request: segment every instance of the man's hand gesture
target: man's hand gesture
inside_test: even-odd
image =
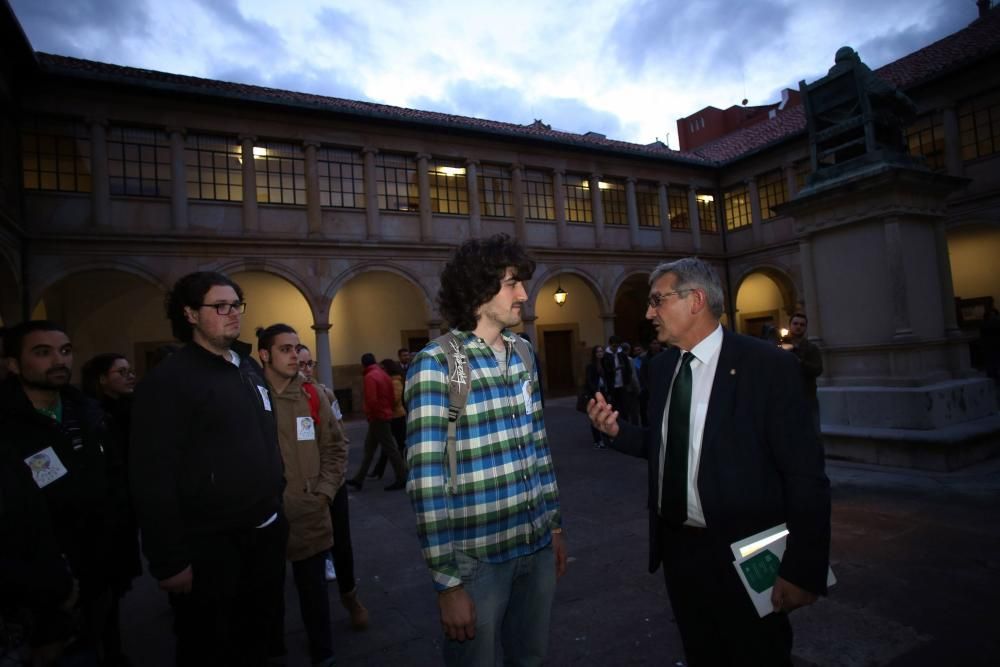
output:
[[[619,412],[614,410],[612,406],[607,402],[601,392],[597,392],[594,397],[588,402],[587,409],[587,413],[594,427],[594,428],[612,438],[617,437],[619,431],[619,427],[617,423]]]

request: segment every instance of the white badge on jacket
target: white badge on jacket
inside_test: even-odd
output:
[[[297,417],[297,437],[298,441],[310,441],[315,440],[315,425],[314,420],[310,417],[306,416],[304,417]]]
[[[256,385],[262,399],[264,406],[267,411],[272,411],[272,407],[270,402],[268,390],[264,386]]]
[[[533,407],[532,394],[532,383],[530,379],[525,379],[522,384],[521,389],[523,401],[525,405],[525,410],[528,415],[532,414]]]
[[[39,488],[43,488],[67,474],[68,471],[52,447],[50,446],[24,459],[25,463],[31,471],[34,481]]]

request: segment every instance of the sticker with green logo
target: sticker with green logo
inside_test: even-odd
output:
[[[765,549],[739,564],[750,587],[756,592],[761,593],[774,586],[780,566],[780,559],[770,551]]]

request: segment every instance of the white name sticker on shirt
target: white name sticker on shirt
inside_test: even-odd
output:
[[[522,389],[522,394],[525,406],[526,414],[531,414],[533,405],[532,400],[532,384],[530,379],[523,381],[521,389]]]
[[[311,417],[305,416],[307,417],[297,417],[297,439],[300,441],[310,441],[315,440],[315,423]]]
[[[264,387],[258,385],[257,388],[261,396],[264,406],[267,411],[272,411],[272,407],[270,402],[268,390]]]
[[[51,446],[24,459],[24,461],[31,471],[34,480],[39,488],[43,488],[67,474],[67,470]]]

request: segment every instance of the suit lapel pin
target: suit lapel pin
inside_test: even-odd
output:
[[[736,369],[734,368],[733,367],[730,371],[730,375],[733,376],[737,375],[736,374]]]

